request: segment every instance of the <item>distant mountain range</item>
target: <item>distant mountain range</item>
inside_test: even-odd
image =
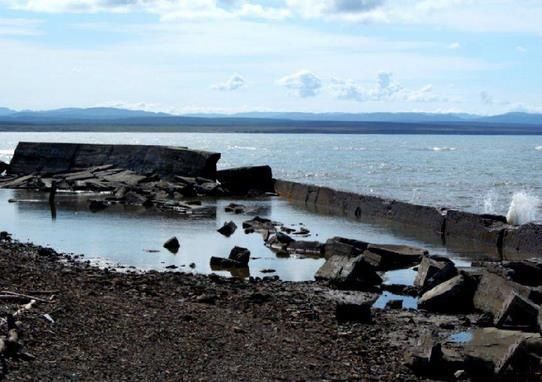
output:
[[[43,111],[17,111],[6,108],[0,108],[0,131],[168,131],[216,131],[239,132],[294,132],[355,133],[431,133],[458,134],[462,133],[483,134],[542,134],[542,114],[517,112],[488,116],[460,113],[422,113],[412,112],[390,113],[385,112],[371,113],[313,113],[291,112],[250,112],[230,114],[204,113],[179,115],[103,107],[94,108],[67,108]]]

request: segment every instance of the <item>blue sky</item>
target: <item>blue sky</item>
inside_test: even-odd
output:
[[[0,105],[17,109],[48,109],[64,107],[112,106],[178,113],[197,112],[290,111],[333,112],[418,111],[492,114],[514,111],[542,112],[542,1],[522,0],[281,0],[259,1],[224,0],[0,0]]]

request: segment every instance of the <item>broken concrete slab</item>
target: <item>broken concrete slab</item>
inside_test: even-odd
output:
[[[492,247],[500,248],[502,245],[503,236],[505,229],[509,227],[504,216],[494,215],[480,215],[472,213],[454,210],[446,210],[445,236],[446,240],[461,240],[468,239],[487,244]]]
[[[519,374],[523,374],[522,368],[518,368],[534,344],[540,342],[540,336],[539,334],[505,330],[501,330],[496,328],[480,328],[471,331],[472,339],[465,344],[464,352],[465,354],[465,368],[470,376],[477,378],[481,378],[485,380],[511,380],[506,377],[513,378]]]
[[[250,167],[244,167],[221,170],[217,172],[217,178],[225,188],[229,190],[231,194],[238,194],[243,195],[250,191],[270,192],[274,192],[274,185],[271,167],[267,166],[254,166]]]
[[[439,284],[448,280],[457,275],[457,270],[452,261],[447,258],[440,256],[424,256],[419,264],[416,279],[415,277],[414,285],[419,288],[421,293],[423,293]]]
[[[362,255],[355,257],[336,255],[329,257],[319,270],[315,273],[315,279],[328,281],[331,285],[341,289],[362,289],[382,283],[382,279],[377,273],[373,266],[366,261]]]
[[[288,252],[292,253],[301,254],[320,257],[323,254],[324,246],[323,244],[317,241],[309,241],[297,240],[288,244],[287,248],[286,248]]]
[[[503,254],[505,259],[511,260],[528,256],[539,256],[542,252],[542,225],[539,221],[526,224],[515,227],[507,227],[504,232],[503,239]]]
[[[10,173],[24,175],[32,173],[51,174],[104,165],[110,165],[131,170],[139,174],[148,174],[153,172],[168,177],[176,175],[187,176],[200,176],[215,179],[216,175],[216,164],[221,154],[187,149],[182,147],[138,145],[112,145],[90,144],[19,142],[10,164]]]
[[[424,255],[425,255],[429,252],[425,249],[412,247],[403,245],[391,245],[369,244],[363,253],[368,261],[379,270],[384,270],[384,271],[409,267],[419,263]]]
[[[327,259],[333,256],[338,256],[355,257],[359,255],[365,251],[369,245],[369,243],[362,241],[340,237],[334,237],[327,240],[324,249],[324,254]]]
[[[441,344],[434,341],[433,337],[429,334],[424,334],[418,339],[414,347],[405,353],[405,364],[410,368],[418,375],[423,375],[427,376],[440,374],[442,372],[440,369],[442,363],[443,355]]]
[[[472,310],[472,296],[474,288],[471,281],[462,275],[458,275],[438,285],[424,293],[420,298],[418,302],[418,307],[432,312],[451,313],[468,312]]]
[[[532,292],[531,288],[517,284],[489,271],[483,270],[481,275],[473,297],[473,303],[475,308],[483,312],[491,313],[494,321],[494,325],[507,328],[532,329],[537,327],[538,307],[528,299]]]

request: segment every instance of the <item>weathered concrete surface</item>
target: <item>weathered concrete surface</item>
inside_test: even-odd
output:
[[[369,243],[362,241],[340,237],[334,237],[327,240],[324,246],[324,255],[327,259],[333,256],[356,257],[365,251],[369,245]]]
[[[538,223],[529,223],[516,227],[509,227],[504,231],[503,240],[503,253],[505,258],[510,259],[514,259],[517,254],[529,254],[535,256],[540,256],[542,253],[542,224]]]
[[[507,328],[533,329],[537,327],[538,313],[538,307],[528,299],[532,292],[532,288],[512,282],[498,275],[488,271],[483,271],[473,298],[473,302],[475,309],[492,314],[494,326],[503,328]]]
[[[524,362],[528,361],[528,355],[533,347],[540,346],[540,334],[526,333],[515,331],[501,330],[494,328],[484,328],[472,330],[472,338],[465,346],[465,365],[470,375],[476,378],[482,378],[485,380],[494,380],[494,378],[502,378],[507,381],[505,374],[508,368],[517,369],[516,372],[526,371]]]
[[[244,167],[221,170],[217,172],[217,178],[222,184],[226,188],[233,194],[245,194],[250,191],[271,192],[274,190],[274,185],[271,167],[267,166],[254,166],[252,167]]]
[[[422,248],[418,248],[404,245],[393,245],[373,244],[369,244],[363,253],[367,261],[380,270],[384,271],[409,267],[419,263],[424,255],[428,254],[428,251]]]
[[[296,203],[304,205],[310,209],[320,213],[336,214],[367,221],[395,223],[404,227],[415,227],[416,231],[435,238],[444,238],[447,246],[453,247],[464,248],[465,241],[469,242],[469,247],[494,259],[500,259],[502,254],[507,259],[524,259],[528,256],[539,256],[542,252],[542,223],[531,223],[517,227],[507,224],[505,216],[482,214],[477,214],[450,209],[419,205],[367,195],[363,195],[351,192],[335,190],[330,188],[277,179],[275,179],[275,191],[282,197]]]
[[[329,258],[325,262],[315,275],[315,279],[328,281],[333,286],[343,289],[357,289],[379,284],[383,281],[376,272],[375,268],[366,261],[362,255],[351,257],[338,255],[334,255]]]
[[[491,246],[500,248],[502,245],[502,238],[505,228],[509,227],[506,223],[506,219],[504,216],[488,215],[482,215],[454,210],[448,210],[446,213],[445,234],[446,240],[462,240],[467,239],[485,243]]]
[[[453,262],[447,258],[438,256],[424,256],[418,268],[417,275],[414,284],[423,293],[428,290],[433,288],[439,284],[448,280],[457,275],[457,270]]]
[[[216,175],[216,164],[221,154],[176,147],[140,145],[111,145],[95,144],[19,142],[9,167],[9,173],[21,175],[36,173],[45,174],[52,174],[103,165],[109,165],[133,171],[140,174],[156,173],[165,176],[181,175],[186,176],[199,176],[214,179]]]
[[[462,275],[458,275],[436,286],[423,294],[418,302],[420,308],[435,312],[452,313],[467,312],[472,309],[472,298],[473,286],[469,279]]]

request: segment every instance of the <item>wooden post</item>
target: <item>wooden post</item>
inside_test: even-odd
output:
[[[51,216],[54,221],[56,218],[56,208],[55,199],[56,195],[57,187],[56,181],[52,180],[51,187],[49,197],[49,203],[51,211]]]

